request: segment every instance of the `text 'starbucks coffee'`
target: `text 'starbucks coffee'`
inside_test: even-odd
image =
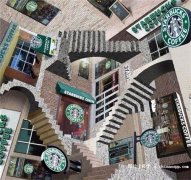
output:
[[[170,47],[177,47],[184,44],[188,43],[190,40],[190,16],[191,18],[190,11],[189,11],[181,7],[175,7],[171,9],[164,15],[161,28],[161,32],[164,42]]]

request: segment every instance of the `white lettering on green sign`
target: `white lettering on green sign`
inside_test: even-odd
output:
[[[178,7],[174,7],[167,12],[163,18],[163,21],[161,27],[161,32],[164,42],[170,47],[175,47],[179,46],[185,42],[187,37],[189,33],[190,27],[190,20],[189,16],[187,12],[184,8]]]
[[[5,156],[4,150],[5,152],[6,150],[6,146],[9,145],[7,141],[8,140],[12,139],[11,138],[11,135],[13,130],[10,128],[6,128],[6,124],[8,119],[6,115],[0,115],[0,140],[1,138],[0,143],[0,165],[4,164],[3,163],[3,159]]]
[[[13,23],[11,23],[9,28],[3,40],[3,41],[0,46],[0,64],[2,63],[5,56],[8,50],[8,48],[10,44],[10,43],[12,40],[17,28],[17,25]]]
[[[161,25],[161,23],[162,19],[165,14],[169,10],[178,4],[182,0],[167,0],[166,2],[157,8],[140,20],[135,24],[129,28],[127,29],[127,33],[128,32],[138,39],[140,39],[144,37],[146,35],[151,31],[155,29]]]

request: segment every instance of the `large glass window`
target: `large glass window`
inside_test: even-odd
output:
[[[32,66],[33,66],[36,60],[36,52],[31,48],[30,43],[19,40],[17,44],[16,48],[14,52],[11,60],[10,67],[14,69],[22,72],[31,76],[33,76],[32,70]]]
[[[161,56],[162,56],[168,53],[169,51],[169,50],[167,46],[164,42],[160,33],[161,32],[157,32],[153,34],[148,38],[148,42],[150,50],[152,60],[154,60]]]
[[[45,150],[45,146],[44,146],[42,141],[39,138],[36,133],[36,132],[33,127],[28,120],[23,120],[22,126],[18,137],[17,143],[15,148],[15,152],[26,154],[34,155],[39,156],[41,156],[42,152]]]
[[[19,178],[31,180],[51,180],[51,173],[44,169],[43,164],[42,166],[41,162],[27,159],[23,158],[13,157],[11,157],[8,168],[7,172],[7,176]],[[25,170],[28,165],[28,169],[29,171],[30,169],[30,172],[30,173]],[[29,169],[29,166],[31,168]]]
[[[95,79],[96,79],[102,76],[118,67],[120,63],[119,63],[112,59],[105,59],[101,61],[95,65]]]
[[[79,66],[79,71],[78,76],[80,76],[86,79],[90,78],[89,77],[89,61],[87,60],[81,60]]]
[[[8,0],[7,5],[26,15],[39,22],[45,25],[46,25],[56,16],[59,11],[59,9],[52,5],[42,0],[38,1],[39,0],[32,0],[34,1],[28,0]]]

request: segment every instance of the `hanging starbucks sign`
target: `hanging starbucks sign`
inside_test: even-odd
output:
[[[42,153],[41,158],[42,163],[45,167],[45,168],[53,173],[58,173],[62,172],[66,170],[68,166],[68,161],[67,157],[63,151],[56,147],[52,146],[48,148]]]
[[[191,33],[190,26],[191,15],[190,11],[187,10],[181,7],[175,7],[171,9],[164,15],[161,27],[161,32],[164,42],[170,47],[177,47],[179,46],[187,43],[190,42],[191,36],[190,37]]]
[[[84,111],[82,107],[76,104],[71,104],[67,106],[65,112],[66,117],[72,122],[75,123],[79,123],[83,121],[84,119]]]
[[[141,144],[148,148],[152,148],[156,146],[160,140],[160,135],[153,129],[149,129],[145,131],[144,131],[141,136],[140,139]]]

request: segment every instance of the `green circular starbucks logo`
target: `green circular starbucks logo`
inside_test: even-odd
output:
[[[66,155],[59,149],[55,147],[51,147],[49,148],[42,153],[41,158],[41,159],[44,163],[46,167],[50,170],[55,173],[58,173],[64,171],[67,167],[68,163]]]
[[[36,48],[40,48],[42,45],[42,39],[41,38],[37,36],[33,36],[32,40],[31,41],[31,47]]]
[[[26,5],[26,7],[27,11],[32,12],[36,10],[38,6],[38,4],[34,1],[29,1]]]
[[[160,136],[159,135],[155,130],[151,129],[147,130],[142,133],[140,141],[141,141],[141,144],[148,148],[151,148],[156,146],[160,140]]]
[[[179,7],[175,7],[171,9],[164,15],[162,22],[161,29],[163,39],[166,44],[170,47],[177,47],[184,43],[189,33],[190,27],[190,20],[188,12],[183,8]]]
[[[28,163],[26,164],[25,164],[24,168],[24,172],[27,174],[32,174],[34,169],[33,165]]]
[[[65,112],[66,116],[71,122],[78,123],[82,122],[84,119],[84,110],[79,105],[75,104],[71,104],[69,105],[68,105]]]

